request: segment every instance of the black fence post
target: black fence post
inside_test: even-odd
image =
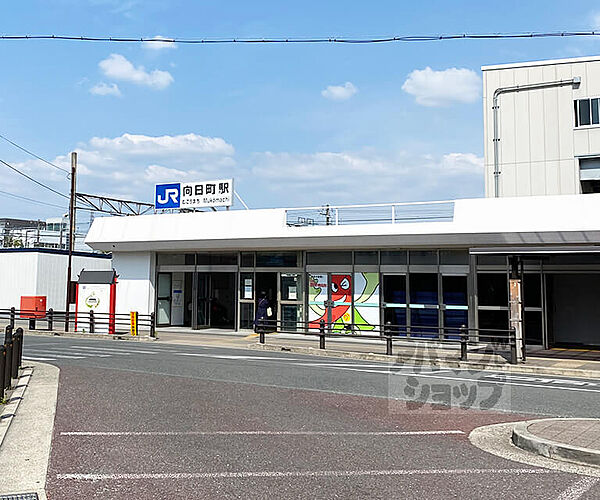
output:
[[[155,338],[156,337],[155,324],[155,314],[156,313],[152,312],[150,314],[150,336],[151,338]]]
[[[95,333],[95,321],[94,312],[95,311],[91,310],[89,312],[89,333]]]
[[[257,326],[257,327],[259,331],[259,343],[264,344],[265,344],[265,329],[264,325],[261,324]]]
[[[29,319],[29,330],[35,330],[36,328],[36,321],[35,317]]]
[[[12,358],[13,351],[12,330],[11,326],[7,326],[5,330],[5,337],[4,342],[6,349],[6,356],[4,370],[4,378],[5,388],[10,388],[11,384]]]
[[[13,348],[12,358],[11,363],[11,376],[14,380],[18,378],[19,359],[20,345],[20,337],[17,330],[12,336]]]
[[[510,364],[517,364],[517,345],[516,332],[516,328],[512,328],[510,331],[509,337],[510,351]]]
[[[69,310],[68,310],[66,311],[65,312],[64,330],[66,332],[69,332]]]
[[[14,329],[15,325],[15,321],[16,311],[15,307],[11,307],[10,310],[10,327]]]
[[[466,325],[462,325],[460,329],[460,361],[467,361],[467,348],[469,333]]]
[[[23,329],[21,327],[17,328],[16,333],[19,337],[19,341],[18,360],[18,367],[22,367],[22,357],[23,349],[24,337],[24,333]]]
[[[320,340],[319,348],[321,349],[325,349],[325,322],[322,318],[319,323],[319,342]]]
[[[6,347],[4,344],[0,346],[0,401],[4,400],[4,391],[6,384],[5,376],[6,354]]]
[[[52,331],[53,330],[53,326],[54,312],[53,308],[50,308],[47,313],[47,319],[48,327],[48,331]]]
[[[384,333],[386,340],[386,355],[390,356],[393,355],[392,335],[392,331],[391,322],[387,321],[384,327]]]

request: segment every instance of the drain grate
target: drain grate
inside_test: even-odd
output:
[[[23,493],[4,495],[0,495],[0,500],[39,500],[37,493],[33,492],[35,493]]]

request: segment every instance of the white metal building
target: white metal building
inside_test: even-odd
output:
[[[485,144],[486,196],[517,196],[575,194],[600,191],[600,56],[486,66],[482,67],[483,77],[484,130]],[[497,134],[494,134],[494,99],[497,95]],[[496,141],[498,161],[495,167],[494,146]],[[495,176],[498,180],[497,193],[495,187]]]
[[[8,309],[12,307],[19,309],[21,296],[47,296],[47,308],[52,308],[59,311],[64,311],[66,302],[67,252],[63,250],[45,249],[13,248],[11,249],[0,249],[0,268],[2,272],[2,285],[0,289],[0,309]],[[97,270],[111,270],[111,262],[110,255],[96,254],[89,252],[74,252],[73,256],[72,271],[73,280],[77,280],[78,275],[82,269]]]

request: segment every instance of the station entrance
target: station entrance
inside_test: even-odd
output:
[[[195,272],[196,286],[192,286],[192,290],[197,297],[192,297],[191,326],[195,329],[216,328],[235,329],[236,293],[236,273],[230,272]]]

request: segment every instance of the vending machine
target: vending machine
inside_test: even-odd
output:
[[[115,334],[115,315],[117,275],[115,270],[87,270],[83,269],[80,274],[77,282],[75,331],[89,333],[100,333]]]

